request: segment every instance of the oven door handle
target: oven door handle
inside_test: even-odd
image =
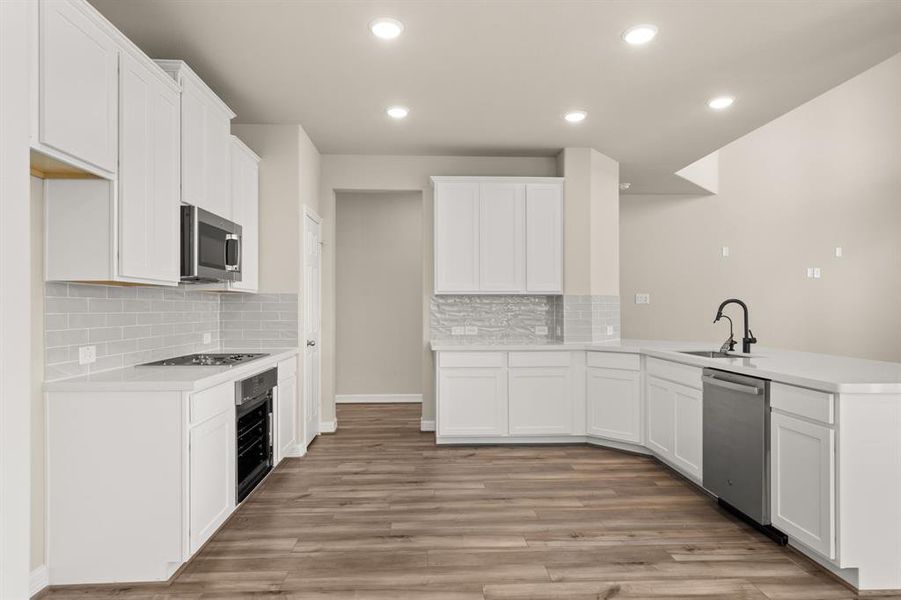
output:
[[[268,441],[270,449],[273,447],[273,413],[269,412],[267,415],[268,435],[269,441]]]

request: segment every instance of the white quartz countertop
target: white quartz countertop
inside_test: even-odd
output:
[[[298,354],[298,348],[281,348],[277,349],[228,349],[221,352],[248,353],[263,353],[269,355],[234,366],[134,366],[44,383],[44,392],[123,391],[191,391],[207,388],[227,381],[238,380],[275,366],[279,362]]]
[[[901,363],[886,362],[839,356],[776,349],[754,346],[750,355],[736,354],[735,358],[707,358],[684,354],[679,350],[718,350],[718,345],[713,343],[685,342],[628,339],[615,342],[593,343],[497,343],[431,342],[432,350],[437,352],[464,351],[587,351],[629,353],[639,354],[701,367],[710,367],[793,385],[836,393],[868,393],[901,394]]]

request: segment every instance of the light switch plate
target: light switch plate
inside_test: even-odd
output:
[[[722,251],[722,257],[729,257],[730,255],[730,250],[729,246],[722,246],[721,253]]]
[[[635,304],[641,305],[645,305],[650,304],[650,294],[646,293],[637,293],[635,296]]]
[[[843,255],[843,248],[840,246],[836,246],[834,250],[834,256],[837,258],[841,258]]]
[[[203,344],[210,344],[211,342],[211,333],[208,332],[203,334]]]
[[[474,326],[466,326],[465,329],[465,335],[477,335],[478,333],[478,327]]]
[[[813,267],[813,278],[817,279],[821,278],[821,268],[817,267]]]
[[[96,346],[92,345],[86,346],[79,347],[79,364],[81,365],[90,364],[96,362]]]
[[[465,328],[462,326],[456,326],[451,328],[451,335],[456,336],[460,336],[465,334]]]

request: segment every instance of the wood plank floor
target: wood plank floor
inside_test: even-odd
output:
[[[855,598],[854,594],[800,555],[779,547],[716,507],[713,501],[650,458],[585,446],[506,447],[436,447],[433,434],[419,433],[419,405],[338,405],[339,432],[317,439],[304,459],[286,459],[190,564],[169,584],[57,588],[44,595],[50,598],[210,599],[279,597],[301,599],[446,600],[666,598],[776,600],[799,599],[819,600]]]

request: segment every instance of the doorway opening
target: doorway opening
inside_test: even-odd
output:
[[[423,260],[422,191],[336,192],[336,282],[336,306],[335,387],[337,404],[391,403],[405,404],[422,402],[423,336]]]

